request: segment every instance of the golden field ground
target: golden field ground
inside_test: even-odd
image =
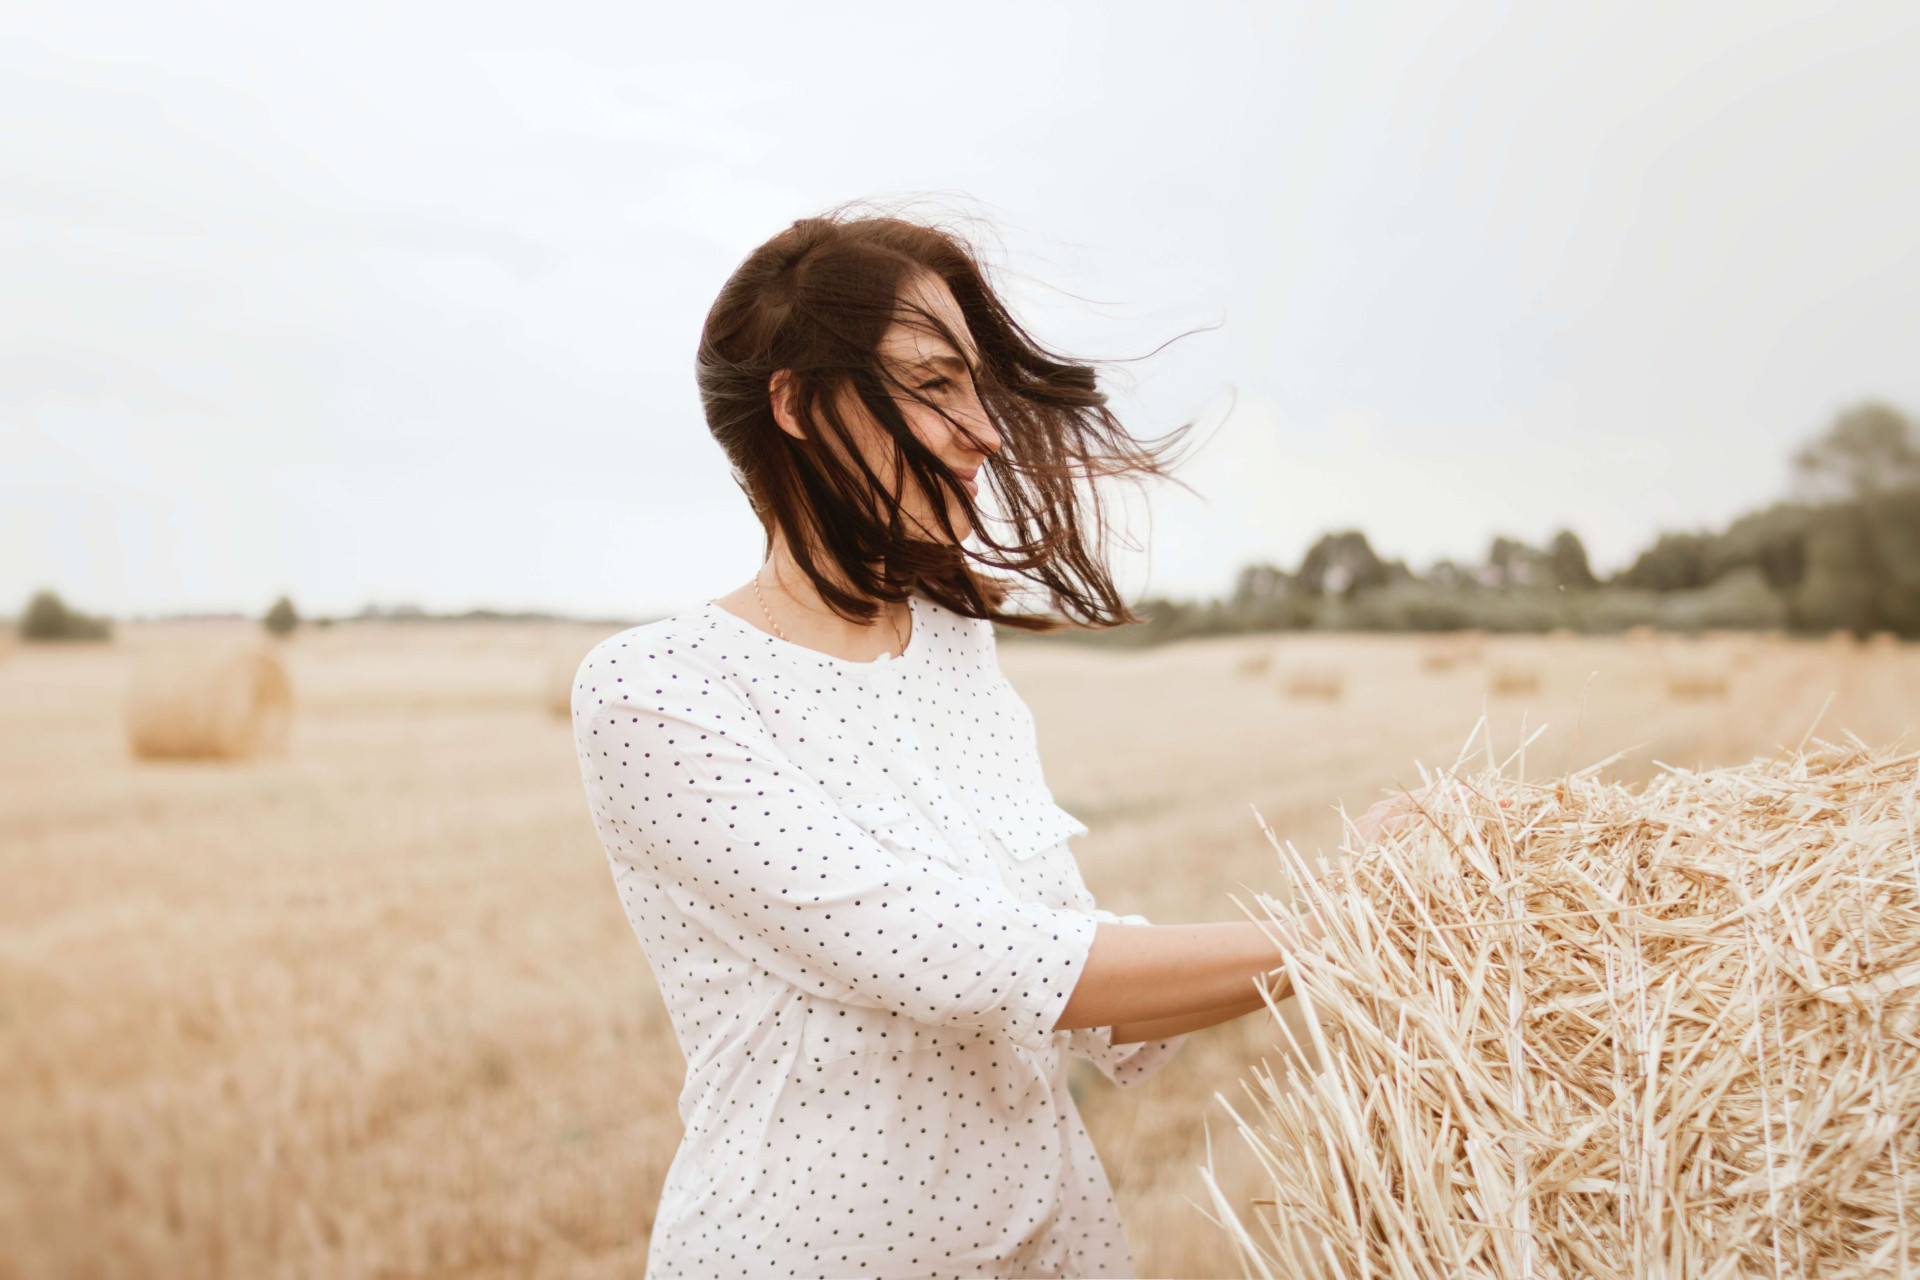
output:
[[[638,1276],[644,1265],[653,1200],[677,1141],[682,1061],[589,822],[567,727],[546,709],[548,674],[605,632],[555,624],[352,624],[300,635],[286,650],[298,708],[288,753],[242,764],[134,762],[126,751],[119,711],[130,662],[144,650],[194,643],[220,629],[204,623],[129,627],[112,646],[18,647],[0,668],[0,1277]],[[1140,653],[1010,641],[1002,665],[1033,707],[1054,795],[1093,828],[1076,849],[1100,905],[1167,923],[1240,918],[1228,895],[1280,889],[1278,865],[1253,812],[1306,851],[1337,844],[1336,801],[1357,811],[1421,761],[1451,760],[1484,707],[1497,747],[1516,745],[1522,724],[1551,726],[1527,754],[1529,773],[1551,773],[1625,750],[1616,773],[1733,762],[1799,740],[1832,694],[1820,731],[1891,742],[1920,720],[1920,651],[1726,636],[1686,642],[1497,637],[1448,667],[1444,642],[1418,637],[1287,636],[1194,641]],[[1208,1135],[1230,1195],[1254,1185],[1216,1092],[1238,1100],[1245,1066],[1277,1051],[1269,1014],[1199,1033],[1160,1075],[1130,1091],[1078,1072],[1081,1105],[1117,1191],[1139,1273],[1152,1276],[1239,1275],[1230,1251],[1198,1208]],[[1692,676],[1696,696],[1675,696],[1670,680]]]

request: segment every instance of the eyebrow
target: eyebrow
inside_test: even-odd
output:
[[[966,361],[955,355],[945,354],[909,362],[905,367],[910,370],[924,370],[951,374],[960,373],[971,374],[971,367]]]

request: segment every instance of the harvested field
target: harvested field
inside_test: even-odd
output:
[[[23,646],[0,669],[0,1070],[0,1277],[629,1276],[642,1268],[653,1198],[677,1140],[681,1060],[589,823],[566,725],[547,711],[550,657],[594,638],[586,627],[356,623],[300,633],[286,649],[296,707],[285,753],[242,762],[133,760],[121,726],[123,686],[137,653],[181,641],[178,627],[128,625],[111,645]],[[1539,671],[1539,693],[1492,704],[1495,742],[1516,744],[1521,724],[1550,726],[1529,752],[1536,774],[1628,750],[1613,774],[1642,781],[1658,759],[1681,765],[1733,763],[1799,740],[1832,694],[1820,731],[1891,742],[1920,721],[1920,652],[1790,640],[1754,646],[1733,698],[1670,700],[1660,644],[1488,636],[1482,663],[1428,672],[1422,638],[1307,636],[1208,639],[1138,653],[1008,641],[1002,664],[1035,711],[1051,789],[1093,829],[1076,847],[1101,905],[1168,923],[1239,917],[1227,895],[1281,889],[1280,867],[1249,807],[1306,852],[1337,843],[1336,801],[1358,810],[1422,762],[1447,763],[1488,700],[1487,668],[1504,662]],[[1260,1183],[1213,1094],[1231,1091],[1278,1039],[1265,1014],[1199,1034],[1158,1077],[1131,1091],[1080,1072],[1081,1105],[1117,1191],[1140,1274],[1240,1276],[1229,1244],[1200,1211],[1208,1125],[1224,1191],[1250,1198]],[[1270,654],[1272,670],[1339,668],[1342,700],[1290,699],[1278,679],[1239,674],[1252,654]]]

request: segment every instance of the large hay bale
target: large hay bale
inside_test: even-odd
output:
[[[125,706],[125,720],[130,748],[140,758],[240,759],[284,747],[289,732],[292,708],[291,685],[277,647],[269,642],[248,641],[151,652],[137,661],[130,675]]]
[[[1207,1171],[1215,1205],[1250,1274],[1309,1277],[1896,1276],[1920,1270],[1920,862],[1913,835],[1920,813],[1916,756],[1871,751],[1855,741],[1710,773],[1669,772],[1637,791],[1601,780],[1597,768],[1542,785],[1499,773],[1444,774],[1420,800],[1418,817],[1317,876],[1293,848],[1276,843],[1297,900],[1259,899],[1270,920],[1312,911],[1328,922],[1327,933],[1286,958],[1311,1045],[1253,1073],[1251,1114],[1233,1113],[1272,1187],[1249,1205],[1231,1203]]]
[[[1274,656],[1271,650],[1263,649],[1244,655],[1236,664],[1234,673],[1244,678],[1254,678],[1264,675],[1270,669]]]
[[[1724,669],[1698,662],[1672,664],[1665,670],[1664,683],[1668,697],[1678,700],[1695,700],[1725,698],[1729,687],[1728,673]]]
[[[1528,696],[1538,694],[1541,684],[1541,678],[1537,667],[1509,662],[1496,666],[1489,674],[1488,692],[1498,696]]]
[[[1461,633],[1436,641],[1427,648],[1422,658],[1422,669],[1433,674],[1444,674],[1458,667],[1478,662],[1482,656],[1482,645],[1480,636],[1476,633]]]
[[[1303,666],[1290,670],[1284,682],[1285,693],[1293,699],[1335,701],[1342,697],[1344,689],[1344,674],[1337,668],[1318,666]]]

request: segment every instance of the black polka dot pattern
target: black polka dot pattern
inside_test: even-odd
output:
[[[574,730],[591,809],[625,909],[657,978],[688,1066],[679,1109],[686,1130],[661,1192],[646,1276],[1126,1276],[1133,1272],[1109,1184],[1066,1086],[1066,1058],[1082,1056],[1123,1086],[1151,1075],[1185,1040],[1113,1045],[1110,1028],[1052,1031],[1083,969],[1097,921],[1148,922],[1096,908],[1067,842],[1086,831],[1046,790],[1030,712],[999,670],[991,626],[915,596],[906,652],[866,664],[838,659],[767,635],[714,603],[609,638],[582,662],[573,693]]]

